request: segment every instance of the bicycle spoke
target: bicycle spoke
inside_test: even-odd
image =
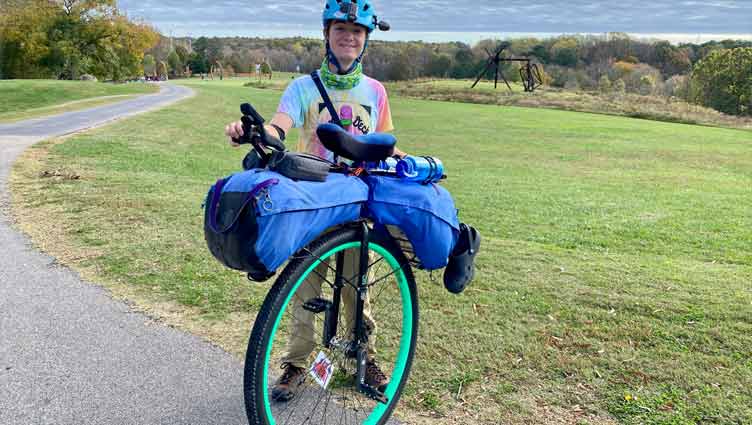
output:
[[[319,257],[314,255],[311,253],[310,256],[319,260],[319,264],[317,266],[321,264],[325,264],[328,270],[334,272],[336,275],[336,268],[332,267],[329,262]],[[358,274],[350,277],[349,279],[343,276],[343,280],[348,284],[355,287],[353,280]],[[313,272],[323,279],[324,277],[314,268]],[[325,279],[329,286],[333,288],[335,283],[329,281]],[[306,251],[310,252],[307,248]]]

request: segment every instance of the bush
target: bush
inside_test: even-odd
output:
[[[653,75],[644,75],[640,77],[638,89],[639,94],[644,95],[649,95],[653,93],[656,87],[656,83],[657,83],[656,79]]]
[[[613,82],[612,87],[612,91],[616,93],[620,93],[622,94],[626,92],[626,85],[623,79],[618,79]]]
[[[612,84],[611,81],[607,75],[602,75],[599,81],[599,83],[598,87],[600,92],[605,93],[609,92],[612,88]]]
[[[752,115],[752,48],[720,49],[711,53],[704,59],[697,63],[692,75],[693,90],[692,97],[698,103],[728,114],[739,115]]]
[[[675,75],[668,79],[665,83],[663,87],[663,92],[664,96],[669,97],[675,97],[684,100],[689,100],[689,96],[690,80],[688,76],[680,75]]]

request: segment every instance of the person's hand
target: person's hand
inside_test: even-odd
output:
[[[394,147],[392,156],[400,159],[404,159],[408,154],[402,151],[396,147]]]
[[[243,136],[244,132],[243,130],[243,126],[241,121],[236,121],[229,124],[225,126],[225,134],[229,139],[230,146],[237,147],[241,145],[237,143],[232,139],[238,139]]]

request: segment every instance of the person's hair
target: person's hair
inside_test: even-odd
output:
[[[329,32],[334,23],[337,22],[346,23],[342,21],[330,20],[329,19],[323,29],[323,32],[325,40],[328,40],[329,34]],[[371,35],[369,34],[368,33],[367,28],[363,27],[362,25],[356,24],[357,25],[363,28],[364,31],[366,31],[367,38]]]

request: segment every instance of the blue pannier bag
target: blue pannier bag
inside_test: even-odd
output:
[[[358,177],[332,173],[328,175],[325,182],[296,181],[275,172],[266,170],[249,170],[221,179],[210,189],[205,203],[204,233],[209,249],[216,258],[227,267],[249,273],[249,277],[259,281],[268,279],[289,257],[312,241],[329,227],[357,220],[361,215],[361,208],[368,198],[368,186]]]
[[[369,218],[378,224],[397,226],[405,235],[411,244],[422,269],[433,270],[445,267],[459,236],[459,222],[456,209],[452,198],[448,191],[435,183],[426,184],[404,181],[393,177],[370,175],[367,180],[371,189],[367,206]]]

